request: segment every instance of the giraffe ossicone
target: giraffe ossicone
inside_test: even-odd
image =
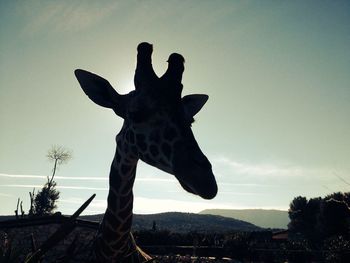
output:
[[[149,164],[175,176],[186,191],[206,199],[213,199],[217,193],[217,186],[210,162],[201,150],[196,141],[191,129],[193,118],[201,109],[208,99],[208,95],[198,94],[187,95],[181,98],[182,85],[181,83],[184,60],[180,54],[170,55],[168,71],[160,78],[154,73],[151,58],[153,47],[147,43],[141,43],[138,47],[137,64],[134,81],[136,90],[121,96],[110,84],[107,80],[93,73],[80,69],[75,70],[75,74],[83,90],[92,101],[101,106],[112,109],[116,114],[124,119],[123,127],[116,137],[117,147],[115,156],[111,166],[109,185],[108,206],[101,227],[95,250],[98,259],[102,262],[119,262],[134,249],[129,233],[131,227],[133,198],[132,189],[135,177],[137,163],[139,159]]]

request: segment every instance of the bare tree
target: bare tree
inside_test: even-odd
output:
[[[41,190],[38,191],[35,197],[33,202],[33,206],[34,214],[39,215],[52,214],[53,210],[57,208],[56,202],[59,198],[59,192],[56,188],[56,182],[54,181],[54,177],[59,166],[60,165],[69,161],[72,157],[72,153],[68,150],[61,146],[52,146],[48,152],[46,156],[50,161],[54,162],[51,178],[48,175],[47,181]],[[30,194],[32,199],[34,196],[34,190],[32,195]]]
[[[34,187],[32,192],[29,192],[30,200],[30,209],[28,213],[29,216],[32,216],[34,213],[34,203],[35,193],[35,189]]]
[[[18,213],[19,209],[18,211],[20,201],[20,197],[19,199],[18,197],[17,204],[15,212],[14,210],[15,214],[17,220],[19,217],[18,218]]]
[[[54,178],[54,177],[59,164],[60,165],[67,162],[72,158],[72,154],[71,151],[61,146],[55,145],[51,147],[51,148],[46,155],[49,160],[50,161],[54,162],[54,166],[52,171],[52,175],[50,180],[48,179],[49,184],[50,186],[52,182]]]

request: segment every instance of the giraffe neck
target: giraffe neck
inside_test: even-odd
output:
[[[107,202],[107,207],[100,229],[96,244],[96,255],[100,262],[119,262],[119,260],[127,256],[130,252],[134,250],[135,246],[130,237],[130,231],[132,223],[133,195],[133,191],[132,190],[135,178],[137,161],[139,160],[131,153],[127,144],[123,140],[123,134],[119,134],[117,137],[117,149],[111,167],[109,179],[109,192]]]

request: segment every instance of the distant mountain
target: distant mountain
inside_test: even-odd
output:
[[[151,229],[153,225],[153,222],[156,222],[157,229],[162,230],[166,229],[174,232],[183,233],[192,231],[203,232],[219,232],[242,231],[258,231],[262,229],[250,223],[235,219],[214,215],[205,215],[189,213],[169,212],[165,213],[142,215],[135,214],[133,218],[133,230]],[[96,221],[100,221],[104,215],[93,215],[91,216],[82,216],[81,219]]]
[[[200,212],[200,214],[220,215],[226,217],[233,218],[249,222],[257,226],[265,228],[281,228],[286,229],[289,222],[288,211],[276,210],[252,209],[244,209],[240,210],[236,209],[207,209]]]

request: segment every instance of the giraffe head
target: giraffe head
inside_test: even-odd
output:
[[[136,157],[153,166],[174,175],[178,180],[184,189],[191,193],[198,195],[206,199],[211,199],[215,197],[217,192],[217,186],[210,162],[202,152],[195,139],[191,127],[194,115],[198,113],[208,99],[208,95],[189,95],[177,100],[168,97],[162,86],[156,87],[150,93],[143,90],[137,90],[125,95],[119,95],[108,82],[108,81],[97,75],[83,70],[77,69],[75,74],[82,88],[92,101],[101,106],[113,109],[116,114],[124,119],[124,124],[120,134],[125,142]]]

